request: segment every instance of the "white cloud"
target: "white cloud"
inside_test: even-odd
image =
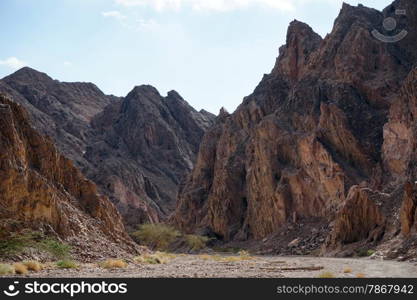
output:
[[[228,11],[247,8],[255,6],[259,6],[284,11],[293,11],[307,3],[318,3],[339,4],[342,2],[348,0],[113,0],[119,5],[128,7],[137,6],[149,6],[158,11],[167,10],[178,10],[187,7],[197,11]]]
[[[197,11],[209,10],[210,11],[229,11],[231,10],[248,8],[252,6],[259,6],[284,11],[294,11],[297,7],[306,3],[307,2],[325,2],[329,3],[338,1],[332,0],[114,0],[117,4],[128,7],[137,6],[148,6],[159,11],[164,10],[179,10],[182,8],[187,7]]]
[[[281,10],[290,10],[294,7],[291,5],[292,0],[115,0],[117,4],[128,7],[137,6],[149,6],[159,11],[164,10],[179,10],[184,7],[188,7],[198,11],[206,10],[215,11],[228,11],[241,8],[249,7],[250,5],[259,4],[269,7],[277,8]]]
[[[103,17],[108,18],[114,18],[120,21],[126,19],[127,17],[120,12],[118,11],[106,11],[101,13]]]
[[[19,69],[27,65],[26,62],[22,61],[15,57],[10,57],[4,60],[0,60],[0,65],[3,65],[15,70]]]

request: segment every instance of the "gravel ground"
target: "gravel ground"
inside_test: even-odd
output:
[[[317,277],[324,272],[330,272],[337,277],[358,277],[358,273],[362,277],[410,277],[417,278],[417,263],[378,260],[373,260],[368,258],[360,259],[353,259],[302,257],[254,256],[247,260],[230,261],[231,256],[221,255],[214,256],[210,255],[178,255],[165,264],[152,265],[146,264],[129,264],[127,268],[110,270],[100,268],[95,264],[82,264],[78,270],[47,269],[38,273],[32,273],[27,277],[60,278],[58,277],[89,278],[184,278],[252,278]],[[313,267],[321,270],[282,270],[286,268],[305,268]],[[346,272],[350,268],[350,272]]]

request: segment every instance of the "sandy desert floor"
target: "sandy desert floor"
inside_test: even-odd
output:
[[[326,273],[332,276],[345,278],[366,277],[410,277],[417,278],[417,263],[389,261],[377,259],[350,259],[314,257],[288,257],[266,256],[255,256],[242,260],[236,257],[221,254],[217,255],[177,255],[164,264],[139,264],[131,263],[124,269],[104,269],[95,264],[83,264],[77,269],[66,270],[53,268],[48,268],[38,273],[31,273],[26,277],[72,277],[80,277],[87,278],[91,277],[108,278],[267,278],[306,277],[313,278],[322,276]]]

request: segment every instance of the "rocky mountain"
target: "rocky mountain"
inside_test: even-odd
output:
[[[105,197],[98,194],[96,186],[82,175],[69,159],[62,156],[55,148],[51,141],[39,134],[30,126],[26,112],[21,106],[0,95],[0,200],[0,235],[16,233],[29,229],[55,236],[66,241],[73,246],[74,255],[83,260],[93,260],[99,257],[116,257],[121,254],[132,253],[138,250],[134,243],[126,233],[121,217],[112,203]]]
[[[109,197],[123,215],[125,223],[132,228],[140,223],[162,221],[175,207],[175,199],[181,179],[190,171],[193,166],[201,139],[205,131],[213,122],[214,116],[204,111],[197,112],[174,91],[168,93],[167,97],[162,97],[155,88],[148,86],[137,87],[125,98],[107,96],[91,83],[67,83],[54,80],[47,75],[26,67],[0,81],[0,91],[27,109],[33,126],[43,134],[52,138],[60,151],[74,162],[84,175],[97,184],[100,192]]]
[[[344,4],[331,32],[323,39],[304,23],[295,20],[289,26],[286,45],[280,48],[280,53],[272,72],[264,77],[251,95],[247,97],[233,114],[222,111],[215,124],[204,136],[195,167],[180,190],[176,212],[171,221],[183,230],[211,235],[225,241],[255,241],[266,252],[305,254],[320,250],[327,254],[347,255],[360,248],[377,248],[394,256],[416,256],[416,183],[417,179],[416,140],[416,64],[417,2],[412,0],[398,0],[381,12],[367,7]],[[372,32],[378,30],[386,35],[399,34],[406,27],[408,35],[395,43],[388,43],[377,39]],[[388,15],[397,18],[398,26],[395,32],[386,31],[381,24]],[[397,9],[405,10],[406,14],[395,15]]]

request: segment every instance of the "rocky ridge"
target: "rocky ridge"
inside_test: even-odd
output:
[[[196,112],[176,91],[171,91],[166,97],[162,97],[155,88],[148,86],[137,86],[127,97],[123,98],[105,95],[92,83],[67,83],[54,80],[44,73],[26,67],[0,81],[0,91],[27,109],[32,124],[39,132],[52,138],[61,152],[75,163],[85,176],[96,183],[101,193],[108,196],[122,214],[125,223],[131,228],[136,228],[137,224],[148,222],[160,222],[175,208],[175,199],[180,181],[192,168],[200,141],[205,131],[213,122],[214,116],[204,111]]]
[[[310,224],[297,233],[300,245],[307,244],[302,240],[311,238],[311,230],[322,230],[314,247],[300,254],[307,254],[320,249],[323,254],[347,255],[356,248],[379,248],[387,255],[412,257],[417,255],[413,242],[415,226],[416,138],[416,109],[415,78],[417,17],[417,2],[409,0],[398,0],[381,12],[367,7],[344,4],[331,32],[323,40],[307,25],[297,21],[292,22],[288,30],[286,45],[281,48],[276,64],[271,73],[265,76],[252,94],[248,96],[233,114],[222,113],[217,119],[216,123],[204,136],[194,169],[180,190],[176,212],[171,221],[183,230],[214,236],[226,242],[234,241],[262,240],[269,252],[287,253],[292,244],[278,236],[291,236],[298,224]],[[409,33],[404,39],[396,43],[385,43],[373,37],[372,32],[375,28],[382,30],[381,25],[386,16],[391,16],[396,9],[405,9],[408,15],[399,17],[399,28],[406,26]]]

